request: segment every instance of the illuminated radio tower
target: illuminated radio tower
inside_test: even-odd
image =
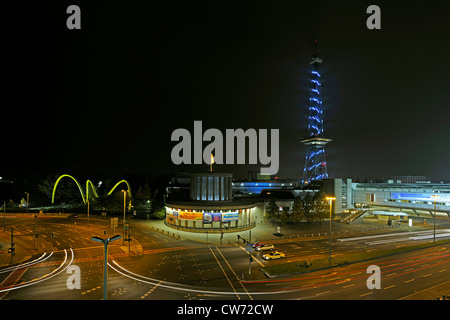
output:
[[[308,137],[304,139],[300,139],[301,143],[307,146],[304,170],[303,171],[302,186],[304,186],[315,180],[320,180],[328,178],[326,158],[324,146],[332,140],[324,136],[323,123],[323,107],[320,93],[322,89],[321,80],[321,75],[319,72],[319,66],[323,61],[319,56],[319,52],[317,48],[317,39],[316,41],[312,59],[310,63],[312,67],[310,83],[309,113],[308,122]]]

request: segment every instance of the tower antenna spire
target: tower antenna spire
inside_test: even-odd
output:
[[[319,56],[319,52],[317,48],[318,42],[315,40],[313,53],[311,62],[312,70],[311,70],[309,107],[308,128],[308,137],[304,139],[300,139],[301,143],[307,146],[304,170],[303,171],[303,176],[301,185],[304,186],[315,180],[320,180],[328,178],[327,166],[324,146],[333,140],[324,136],[323,121],[323,106],[321,96],[322,84],[321,75],[319,71],[319,67],[323,61]]]
[[[312,55],[312,59],[310,63],[310,64],[319,63],[319,64],[323,62],[323,61],[319,56],[318,44],[318,40],[315,40],[314,43],[314,49]],[[316,65],[315,68],[318,68],[318,65]]]

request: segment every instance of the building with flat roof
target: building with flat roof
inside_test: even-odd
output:
[[[170,197],[166,202],[166,217],[165,222],[167,226],[180,230],[196,232],[232,232],[246,230],[254,227],[256,222],[255,209],[255,202],[251,199],[234,199],[232,188],[232,173],[209,173],[195,173],[190,175],[189,183],[189,198],[177,197]],[[182,187],[177,187],[181,190]]]
[[[431,183],[431,179],[430,177],[422,176],[411,176],[407,175],[409,176],[391,176],[390,179],[392,182],[403,183]]]
[[[353,200],[355,207],[384,207],[393,210],[399,209],[410,212],[412,214],[428,214],[433,216],[436,203],[436,212],[441,215],[450,216],[450,184],[438,183],[428,183],[424,184],[420,183],[356,183],[353,188]]]
[[[446,183],[435,183],[420,181],[416,181],[413,183],[402,183],[398,180],[390,179],[385,182],[367,183],[362,183],[354,182],[350,179],[325,179],[321,182],[325,193],[336,196],[334,207],[334,213],[342,213],[359,211],[360,217],[379,214],[395,216],[403,216],[429,218],[433,218],[436,211],[436,219],[446,219],[450,218],[450,184]]]
[[[191,174],[189,180],[185,177],[175,179],[176,183],[172,187],[172,192],[184,192],[185,196],[181,201],[169,196],[167,203],[167,212],[166,223],[170,226],[189,229],[237,231],[255,226],[256,220],[261,221],[270,201],[273,197],[281,212],[286,209],[291,210],[296,197],[303,197],[308,193],[313,194],[322,189],[326,195],[334,196],[333,210],[335,214],[359,213],[358,218],[373,215],[432,218],[436,209],[436,218],[450,219],[450,183],[432,183],[426,179],[417,179],[412,183],[402,183],[400,179],[389,179],[384,182],[354,182],[348,178],[325,179],[311,183],[304,187],[300,187],[300,181],[291,179],[256,180],[250,181],[233,179],[231,174],[215,173],[206,174]]]

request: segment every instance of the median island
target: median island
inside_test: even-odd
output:
[[[260,269],[266,277],[273,278],[296,275],[330,268],[341,267],[354,263],[362,262],[370,260],[413,251],[450,243],[450,240],[446,239],[447,240],[441,240],[434,243],[426,243],[403,247],[366,252],[346,254],[331,259],[330,263],[327,257],[319,259],[310,259],[306,258],[301,261],[281,263],[276,264],[262,268]]]

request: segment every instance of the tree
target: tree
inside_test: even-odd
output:
[[[280,220],[283,224],[284,223],[288,222],[290,218],[289,211],[289,207],[284,207],[280,215]]]
[[[138,202],[143,205],[149,205],[153,197],[151,187],[150,189],[149,185],[147,181],[144,185],[145,186],[140,185],[137,191],[134,196],[134,197],[136,200],[136,202]]]
[[[310,193],[306,193],[305,198],[304,196],[303,200],[304,220],[307,222],[313,222],[314,220],[314,200],[313,196],[310,195]]]
[[[323,190],[321,190],[313,195],[307,193],[303,198],[297,197],[294,201],[292,212],[290,216],[290,221],[295,222],[320,222],[325,219],[328,219],[329,215],[329,205],[326,199],[326,196]]]
[[[290,217],[290,221],[296,223],[305,221],[306,218],[304,204],[303,200],[300,196],[296,198],[295,199],[293,205],[292,211]]]
[[[323,222],[321,221],[329,218],[329,204],[327,200],[326,201],[326,196],[325,192],[321,189],[320,191],[316,193],[313,197],[314,209],[314,215],[315,221]]]
[[[272,197],[267,205],[266,213],[265,214],[266,218],[271,219],[274,224],[276,217],[277,219],[278,211],[278,207],[275,202],[275,198],[273,197]]]

